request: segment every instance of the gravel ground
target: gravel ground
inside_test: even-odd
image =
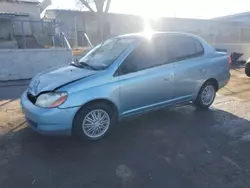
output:
[[[109,135],[104,139],[94,143],[79,139],[67,137],[47,137],[41,136],[29,129],[21,112],[18,98],[23,90],[27,87],[25,81],[17,82],[0,83],[0,188],[26,187],[46,188],[67,188],[71,187],[106,188],[116,187],[127,188],[167,187],[204,188],[250,188],[250,152],[249,148],[250,136],[250,79],[245,76],[240,69],[232,70],[232,77],[229,85],[220,91],[212,108],[206,111],[200,111],[191,106],[167,110],[163,110],[125,120],[115,127]]]

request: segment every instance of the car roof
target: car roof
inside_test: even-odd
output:
[[[198,36],[190,33],[180,32],[152,32],[152,34],[148,35],[144,33],[135,33],[123,35],[121,35],[114,38],[128,38],[141,40],[148,39],[150,38],[147,36],[153,35],[151,36],[162,35],[168,36],[166,35],[172,36],[170,35],[180,36],[184,36],[192,38],[200,42],[202,45],[205,51],[205,53],[210,53],[208,52],[214,51],[214,48],[205,41],[205,40]]]
[[[200,37],[196,35],[190,33],[180,32],[154,32],[150,33],[151,36],[162,35],[174,35],[185,36],[194,38],[199,39],[200,39]],[[128,38],[126,37],[131,38],[147,38],[147,35],[145,33],[141,32],[142,33],[134,33],[128,34],[117,36],[117,38]]]

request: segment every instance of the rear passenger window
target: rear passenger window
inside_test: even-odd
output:
[[[196,54],[201,54],[201,56],[204,52],[204,51],[203,47],[199,41],[195,40],[194,41],[194,42]]]
[[[170,61],[178,61],[187,59],[197,57],[203,54],[204,52],[203,48],[200,42],[197,40],[193,38],[184,36],[172,36],[169,38],[171,38],[168,43],[167,53]]]

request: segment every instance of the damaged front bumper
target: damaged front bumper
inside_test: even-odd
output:
[[[35,105],[28,99],[27,94],[27,89],[22,95],[21,100],[21,104],[23,112],[24,113],[27,120],[27,122],[31,128],[32,128],[37,132],[44,135],[71,135],[72,125],[74,117],[79,107],[60,109],[62,108],[42,108]]]

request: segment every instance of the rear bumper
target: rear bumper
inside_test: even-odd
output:
[[[225,74],[222,76],[221,77],[219,80],[219,88],[217,89],[220,89],[228,84],[229,81],[231,76],[230,72],[227,74]]]
[[[27,97],[27,91],[25,91],[22,96],[21,99],[21,104],[23,112],[24,113],[28,123],[30,127],[36,131],[37,132],[44,135],[71,135],[71,134],[73,119],[78,109],[77,107],[73,108],[62,109],[58,108],[52,108],[50,109],[42,108],[35,106],[32,102],[31,103]]]

